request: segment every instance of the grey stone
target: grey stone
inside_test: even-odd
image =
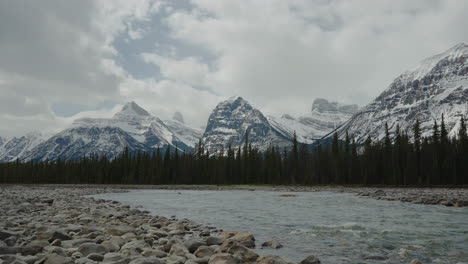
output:
[[[158,258],[138,258],[136,259],[131,261],[129,264],[167,264],[164,261]]]
[[[271,241],[264,242],[262,245],[262,247],[270,247],[274,249],[278,249],[283,247],[283,246],[279,241],[275,240],[269,240]]]
[[[199,258],[210,257],[214,254],[215,250],[212,248],[208,246],[201,246],[195,251],[194,255]]]
[[[197,239],[189,239],[184,242],[184,246],[188,249],[190,253],[194,253],[200,246],[206,245],[205,241],[204,241]]]
[[[78,252],[82,253],[85,256],[87,256],[92,253],[104,254],[108,253],[108,249],[105,247],[101,245],[93,243],[83,243],[85,244],[81,244],[78,249]]]
[[[98,262],[102,262],[104,260],[104,256],[100,254],[96,253],[92,253],[88,255],[87,258]]]
[[[231,255],[226,253],[222,253],[218,254],[212,255],[208,263],[211,264],[241,264],[241,262],[240,262]]]
[[[319,259],[314,256],[310,255],[312,256],[309,256],[300,262],[300,264],[319,264],[321,263]]]

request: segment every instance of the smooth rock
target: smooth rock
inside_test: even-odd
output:
[[[314,256],[308,256],[308,257],[301,261],[299,264],[319,264],[321,263],[319,259]]]
[[[104,255],[104,257],[103,261],[106,262],[113,262],[118,261],[124,258],[121,254],[117,253],[108,253]]]
[[[69,264],[73,263],[72,259],[68,257],[61,256],[56,254],[51,254],[46,256],[45,262],[42,263],[47,264]]]
[[[207,237],[205,241],[207,246],[216,245],[220,245],[222,244],[222,240],[218,237],[214,237],[210,236],[211,237]]]
[[[240,262],[231,255],[226,253],[220,253],[218,254],[212,255],[208,263],[211,264],[241,264],[241,262]]]
[[[0,247],[0,255],[7,254],[16,254],[18,252],[18,248],[14,247],[4,246],[5,247]]]
[[[222,240],[232,240],[236,241],[249,248],[255,248],[255,239],[253,235],[247,232],[235,231],[223,231],[217,236]]]
[[[108,253],[108,249],[101,245],[93,243],[83,243],[85,244],[81,244],[78,249],[78,252],[82,253],[85,256],[87,256],[92,253],[96,253],[104,255],[104,254]]]
[[[215,250],[212,248],[208,246],[200,246],[194,253],[195,256],[199,258],[210,257],[215,253]]]
[[[289,264],[292,263],[283,258],[279,256],[265,256],[258,258],[256,264]]]
[[[6,230],[0,229],[0,240],[4,240],[12,236],[15,236],[16,234],[12,232]]]
[[[71,240],[72,238],[71,236],[63,232],[59,231],[55,231],[54,233],[53,231],[52,237],[48,240],[52,242],[52,241],[57,240],[57,239],[62,241],[67,240]]]
[[[259,256],[258,254],[236,241],[232,240],[227,240],[218,248],[217,253],[228,253],[243,263],[248,262],[253,262],[257,260]]]
[[[118,244],[112,241],[105,241],[101,243],[101,245],[107,248],[109,252],[114,252],[119,251],[120,247]]]
[[[131,261],[129,264],[167,264],[164,261],[158,258],[138,258],[136,259]]]
[[[163,258],[167,256],[167,253],[163,251],[155,249],[150,249],[152,250],[146,250],[141,253],[142,256],[146,257]]]
[[[102,262],[104,260],[104,256],[100,254],[96,253],[92,253],[87,256],[87,258],[91,260],[97,261],[98,262]]]
[[[206,245],[205,241],[204,241],[197,239],[189,239],[184,242],[184,246],[188,249],[190,253],[194,253],[200,246],[202,246]]]
[[[4,241],[6,245],[12,247],[10,246],[14,246],[17,240],[17,237],[15,236],[11,236],[7,238]]]
[[[271,241],[264,242],[262,245],[262,247],[270,247],[274,249],[278,249],[283,247],[283,246],[279,241],[275,240],[269,240]]]

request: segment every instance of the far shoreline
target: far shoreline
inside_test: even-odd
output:
[[[401,186],[379,185],[312,185],[308,186],[302,185],[186,185],[149,185],[115,184],[106,185],[104,184],[0,184],[0,188],[5,188],[17,186],[49,188],[91,188],[117,190],[127,191],[132,190],[174,190],[215,191],[243,190],[246,191],[264,191],[287,192],[318,192],[325,191],[339,193],[349,193],[364,198],[379,200],[406,202],[417,204],[432,205],[441,205],[451,207],[468,207],[468,186]]]

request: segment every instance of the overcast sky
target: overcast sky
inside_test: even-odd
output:
[[[298,116],[309,112],[312,101],[319,97],[347,103],[365,105],[385,89],[396,76],[414,67],[424,58],[442,52],[460,42],[468,43],[468,1],[406,0],[335,0],[229,0],[172,0],[168,1],[138,0],[89,0],[71,1],[51,0],[31,1],[0,1],[0,136],[10,137],[34,130],[49,132],[57,131],[69,125],[72,120],[83,116],[96,117],[112,116],[125,102],[133,100],[153,114],[163,119],[170,118],[175,111],[183,112],[186,122],[195,127],[205,126],[208,115],[218,102],[234,95],[240,95],[268,114],[277,115],[287,113]]]

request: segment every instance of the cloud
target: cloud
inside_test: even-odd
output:
[[[33,130],[55,131],[65,127],[75,118],[83,116],[108,116],[124,102],[134,100],[160,118],[170,118],[175,111],[182,111],[188,124],[198,127],[205,124],[211,110],[219,101],[232,95],[241,95],[265,112],[276,115],[287,113],[298,115],[308,112],[312,101],[318,97],[364,105],[378,95],[400,73],[415,66],[421,59],[443,51],[460,42],[468,42],[467,19],[468,2],[453,0],[397,0],[393,1],[365,0],[252,0],[247,2],[222,0],[149,0],[127,1],[85,0],[74,2],[53,0],[35,1],[18,0],[0,4],[0,135],[13,135]],[[70,103],[69,111],[62,110]]]
[[[85,106],[92,106],[102,101],[120,98],[119,87],[127,73],[115,62],[116,51],[113,46],[113,40],[120,34],[133,35],[132,23],[147,19],[150,14],[158,11],[158,4],[153,1],[99,1],[85,0],[72,3],[52,0],[34,2],[19,0],[8,3],[0,2],[0,123],[1,121],[0,133],[9,135],[34,130],[56,130],[61,121],[50,108],[54,102],[68,103],[78,103]]]
[[[255,102],[262,108],[276,114],[284,111],[299,114],[309,108],[313,98],[322,97],[350,103],[366,104],[380,93],[398,75],[424,58],[445,50],[459,42],[468,40],[468,32],[459,30],[468,26],[464,13],[468,8],[468,3],[463,1],[390,1],[283,1],[279,0],[242,2],[230,1],[193,0],[194,8],[189,11],[183,10],[172,13],[168,20],[174,39],[203,47],[217,56],[216,69],[208,74],[209,85],[221,94],[241,94]]]
[[[165,78],[182,82],[189,85],[196,86],[203,86],[207,85],[206,80],[210,72],[208,65],[204,63],[199,59],[194,57],[186,57],[182,59],[178,59],[160,55],[156,53],[142,53],[141,58],[147,63],[153,64],[158,67],[161,73]]]

